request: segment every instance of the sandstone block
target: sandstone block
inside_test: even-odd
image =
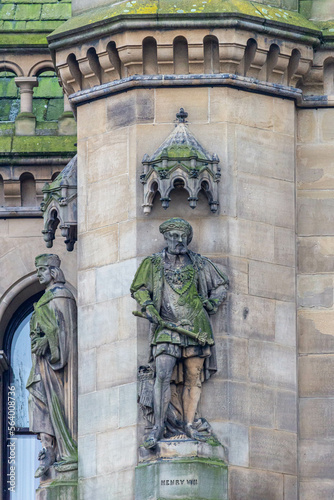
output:
[[[293,268],[255,261],[249,261],[249,286],[250,294],[262,297],[270,298],[285,301],[293,301],[295,294],[295,273]]]
[[[275,329],[275,339],[276,343],[287,346],[296,347],[296,317],[295,302],[282,302],[276,301]]]
[[[102,475],[105,474],[135,467],[137,462],[137,446],[138,446],[135,426],[133,426],[111,431],[101,432],[97,435],[97,468]],[[123,453],[125,449],[127,453]]]
[[[79,367],[84,367],[84,370],[79,369],[78,380],[78,390],[79,394],[83,394],[95,391],[96,389],[96,348],[88,350],[89,351],[80,349],[78,353],[78,363]]]
[[[322,499],[330,500],[333,495],[334,487],[334,481],[329,480],[323,481],[325,480],[304,480],[306,481],[301,480],[299,483],[300,500],[314,500],[315,498]]]
[[[299,413],[300,419],[300,423],[299,430],[301,439],[327,439],[334,440],[334,400],[329,398],[309,398],[311,399],[301,398],[300,401]]]
[[[82,307],[79,312],[78,320],[80,336],[78,336],[79,350],[86,350],[116,341],[118,337],[119,312],[117,299],[107,301]]]
[[[329,237],[303,237],[298,239],[298,266],[299,272],[308,274],[315,273],[332,273],[334,268],[334,237],[327,236]]]
[[[333,275],[300,275],[298,278],[298,306],[304,308],[331,308],[333,305],[334,296],[333,295]]]
[[[295,390],[296,386],[296,359],[295,350],[292,348],[274,344],[269,342],[264,342],[249,340],[249,356],[250,378],[252,382],[258,383],[289,390]]]
[[[224,381],[214,377],[205,383],[205,389],[202,393],[200,402],[199,407],[199,412],[201,415],[205,415],[205,417],[208,421],[217,420],[228,420],[228,406],[229,402],[228,397],[228,383]],[[216,401],[213,406],[212,401]]]
[[[80,270],[89,268],[102,266],[114,262],[118,259],[118,224],[115,224],[85,233],[80,235],[80,242],[78,256],[78,267]]]
[[[334,441],[327,441],[299,440],[299,454],[300,472],[301,478],[313,479],[313,478],[333,480],[334,475],[334,463],[333,459],[334,449]]]
[[[129,469],[125,470],[122,470],[118,472],[110,473],[93,477],[80,479],[80,500],[90,500],[93,498],[97,498],[101,499],[105,496],[110,499],[117,498],[117,500],[128,500],[134,498],[134,470]]]
[[[136,345],[129,345],[129,341],[119,341],[111,344],[102,345],[101,347],[97,348],[97,388],[98,390],[125,384],[131,383],[137,380],[137,366]],[[113,370],[107,370],[106,367],[113,367]]]
[[[138,410],[137,399],[137,382],[134,383],[122,385],[119,388],[119,405],[118,403],[119,411],[119,427],[126,427],[138,424],[137,423],[137,414]]]
[[[229,500],[239,500],[243,499],[252,500],[283,500],[283,475],[259,470],[230,467],[229,470]]]
[[[273,341],[275,337],[275,301],[259,297],[230,293],[229,296],[228,319],[228,331],[234,336]]]
[[[294,136],[290,136],[274,133],[270,130],[257,130],[255,135],[253,128],[242,126],[237,126],[236,131],[237,157],[237,167],[238,171],[244,172],[255,175],[290,181],[294,181],[294,160],[295,156],[294,147]]]
[[[273,129],[273,98],[269,96],[259,95],[233,89],[216,87],[210,90],[210,116],[211,122],[230,122],[244,125],[260,129]]]
[[[109,388],[105,390],[100,390],[86,394],[79,395],[78,402],[78,434],[80,437],[89,434],[103,433],[108,430],[118,428],[118,388]]]
[[[229,250],[231,254],[240,257],[247,258],[269,262],[274,262],[274,226],[253,221],[240,219],[229,219],[228,227],[229,245]]]
[[[298,481],[296,476],[288,475],[284,475],[284,500],[298,500]]]
[[[135,220],[129,220],[119,224],[119,260],[125,260],[133,258],[137,256],[137,221]],[[141,238],[142,237],[141,233],[139,233]]]
[[[78,453],[79,457],[78,464],[78,473],[79,477],[91,477],[96,475],[96,434],[89,434],[84,436],[80,437],[78,444]]]
[[[250,463],[251,467],[258,468],[296,475],[297,471],[297,438],[296,434],[288,432],[258,428],[253,427],[250,431]]]
[[[78,141],[93,135],[98,135],[103,134],[106,130],[107,115],[106,110],[106,100],[104,99],[91,101],[82,106],[78,106],[77,111],[77,129]],[[98,116],[99,118],[94,125],[94,127],[91,126],[92,122],[92,116]],[[79,147],[80,150],[80,144]]]
[[[274,120],[273,124],[274,132],[289,135],[295,137],[295,130],[296,114],[295,107],[291,100],[283,99],[273,97],[273,111],[274,115],[273,120]],[[288,5],[293,3],[296,4],[296,0],[283,0],[283,8],[289,8]]]
[[[132,281],[136,271],[138,263],[136,259],[128,259],[128,260],[101,267],[96,270],[97,301],[100,302],[124,296],[129,294]]]
[[[323,141],[330,142],[334,142],[334,113],[332,109],[320,109],[319,112],[320,132],[321,138]],[[334,15],[334,11],[333,9],[333,13]],[[329,8],[329,3],[328,6]]]
[[[304,354],[329,353],[334,353],[334,334],[333,330],[334,318],[334,311],[330,310],[301,310],[298,314],[298,318],[299,352]]]
[[[208,97],[209,89],[205,88],[195,88],[186,88],[174,89],[176,88],[166,89],[156,89],[156,122],[161,123],[167,122],[170,123],[174,123],[175,117],[180,108],[183,107],[189,114],[188,119],[190,123],[195,122],[208,122]]]
[[[153,90],[148,90],[142,89],[123,94],[115,95],[108,98],[107,103],[107,131],[120,127],[126,127],[140,123],[153,123],[154,117],[154,97]]]
[[[320,355],[309,355],[300,357],[299,362],[299,389],[300,397],[329,397],[334,396],[334,386],[332,382],[334,375],[334,354]]]
[[[316,142],[318,137],[318,131],[317,122],[318,110],[308,109],[297,109],[297,139],[299,143],[305,143],[310,144],[308,143]]]
[[[317,235],[324,236],[333,236],[334,232],[332,216],[334,208],[334,200],[331,191],[306,191],[308,192],[299,191],[297,201],[298,213],[297,217],[298,233],[301,236],[313,236]]]
[[[276,418],[276,428],[279,429],[293,432],[297,432],[297,397],[295,392],[285,391],[276,391],[276,410],[275,414]]]
[[[229,400],[229,419],[234,422],[246,425],[257,425],[265,427],[272,427],[274,424],[274,416],[275,398],[274,391],[271,389],[251,384],[231,382],[229,385],[229,392],[228,396]]]
[[[222,444],[228,448],[228,461],[229,465],[235,465],[243,467],[248,467],[249,463],[249,450],[248,427],[230,422],[211,422],[214,432]]]
[[[278,226],[290,228],[294,228],[294,215],[295,211],[294,204],[294,190],[293,183],[285,181],[263,177],[259,177],[247,174],[240,174],[238,178],[238,207],[237,214],[240,218],[252,220]]]
[[[128,133],[127,129],[118,129],[87,140],[89,168],[87,170],[87,179],[89,183],[106,180],[111,177],[116,177],[125,173],[128,172]]]
[[[286,266],[294,267],[296,258],[296,239],[295,230],[278,227],[275,227],[275,236],[274,259],[275,263]]]
[[[319,144],[302,144],[297,147],[297,181],[299,190],[312,189],[333,189],[334,185],[333,164],[332,145],[321,143]]]

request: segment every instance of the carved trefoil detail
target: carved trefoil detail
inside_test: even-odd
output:
[[[182,107],[177,115],[177,122],[173,131],[151,157],[146,153],[142,161],[143,169],[140,179],[144,186],[144,199],[143,208],[145,214],[150,214],[155,196],[159,192],[163,208],[167,209],[171,200],[170,194],[172,190],[182,187],[189,193],[188,199],[190,207],[194,209],[197,205],[198,195],[201,190],[205,193],[212,212],[217,212],[219,203],[218,196],[218,185],[221,175],[218,156],[216,154],[210,155],[200,144],[189,130],[186,120],[188,115]]]
[[[43,212],[44,222],[44,228],[42,231],[47,248],[52,248],[56,230],[59,224],[61,234],[65,239],[65,244],[68,251],[72,251],[77,238],[77,156],[76,154],[52,183],[46,183],[43,189],[44,199],[40,206]]]

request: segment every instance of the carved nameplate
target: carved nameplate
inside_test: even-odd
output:
[[[161,479],[161,486],[181,486],[185,485],[194,486],[198,485],[198,479]]]

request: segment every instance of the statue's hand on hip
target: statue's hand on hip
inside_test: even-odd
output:
[[[41,337],[35,339],[32,344],[32,352],[39,356],[44,356],[48,348],[48,341],[46,337]]]

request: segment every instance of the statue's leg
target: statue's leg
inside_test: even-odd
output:
[[[39,454],[38,458],[40,462],[40,464],[35,474],[36,478],[43,476],[55,462],[56,458],[55,447],[55,438],[47,433],[40,433],[39,438],[41,441],[42,446],[42,450]]]
[[[144,445],[147,448],[153,448],[156,444],[158,440],[162,437],[164,429],[167,410],[171,397],[170,382],[174,367],[176,363],[176,358],[167,354],[161,354],[156,357],[156,378],[154,388],[154,410],[155,424],[148,438],[145,440]]]
[[[185,379],[183,395],[183,402],[184,416],[187,434],[191,437],[195,437],[195,432],[192,432],[192,427],[201,393],[201,374],[204,362],[204,358],[196,357],[191,357],[183,360],[185,369]]]

